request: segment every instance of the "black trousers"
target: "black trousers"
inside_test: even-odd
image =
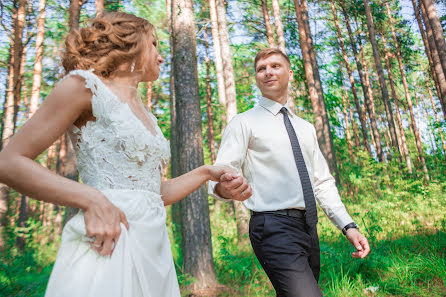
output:
[[[249,227],[249,235],[254,252],[270,280],[276,291],[278,297],[318,297],[322,296],[318,283],[320,268],[320,256],[319,241],[316,228],[310,228],[306,225],[304,217],[300,218],[292,217],[286,215],[261,213],[257,213],[251,216]]]

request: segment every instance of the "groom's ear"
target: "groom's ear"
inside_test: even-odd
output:
[[[294,80],[294,74],[292,70],[290,68],[289,73],[289,80],[290,82]]]

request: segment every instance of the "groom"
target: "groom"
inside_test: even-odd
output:
[[[352,254],[353,257],[364,258],[370,250],[367,240],[358,230],[357,226],[347,212],[341,200],[332,175],[318,145],[315,128],[311,124],[295,115],[287,105],[288,84],[293,77],[289,57],[279,50],[270,48],[259,51],[255,59],[255,67],[256,83],[263,96],[256,107],[234,117],[225,129],[217,158],[216,163],[228,165],[242,171],[244,177],[235,177],[228,174],[223,175],[218,183],[210,183],[209,191],[212,196],[219,199],[245,200],[244,204],[251,212],[249,235],[254,252],[273,285],[279,297],[301,296],[305,297],[322,296],[318,283],[320,266],[319,243],[316,226],[317,220],[316,200],[334,225],[341,230],[357,251]]]

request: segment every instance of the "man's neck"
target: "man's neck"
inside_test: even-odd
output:
[[[278,103],[284,106],[287,102],[288,94],[286,93],[284,94],[262,94],[262,96]]]

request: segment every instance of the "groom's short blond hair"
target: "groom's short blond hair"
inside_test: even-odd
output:
[[[259,61],[273,55],[277,54],[282,56],[287,62],[290,67],[291,67],[291,63],[289,57],[283,52],[279,49],[275,48],[265,48],[267,49],[263,49],[258,52],[255,58],[254,65],[254,69],[256,72],[256,66],[258,62]]]

